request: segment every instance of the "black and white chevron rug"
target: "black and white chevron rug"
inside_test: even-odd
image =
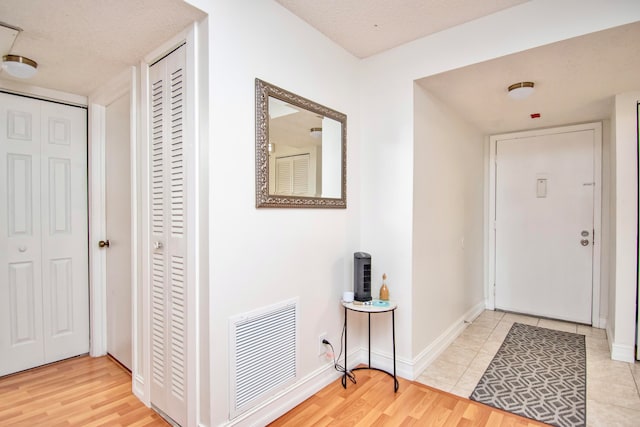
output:
[[[518,323],[514,323],[505,340],[470,397],[470,399],[513,413],[559,427],[586,426],[586,355],[584,335],[547,329]]]

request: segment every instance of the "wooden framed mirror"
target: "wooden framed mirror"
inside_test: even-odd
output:
[[[256,208],[272,207],[279,208],[346,208],[346,115],[321,105],[256,78],[255,84],[256,98]]]

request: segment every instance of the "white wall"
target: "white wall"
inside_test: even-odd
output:
[[[412,330],[413,357],[439,337],[440,333],[458,321],[462,327],[461,316],[478,304],[484,304],[483,273],[483,239],[484,217],[483,186],[484,138],[482,132],[466,122],[417,83],[414,92],[414,146],[413,215]]]
[[[410,362],[413,355],[423,352],[423,342],[414,336],[414,328],[419,328],[427,337],[442,336],[446,331],[443,325],[434,323],[414,324],[410,307],[420,305],[413,294],[412,273],[412,249],[414,234],[412,227],[415,222],[413,207],[414,165],[418,164],[414,158],[414,81],[424,77],[543,45],[640,20],[640,1],[622,0],[614,2],[569,0],[560,2],[549,0],[535,0],[412,42],[362,61],[361,94],[362,139],[363,143],[361,163],[362,167],[361,209],[362,249],[374,254],[373,271],[376,278],[384,271],[393,279],[389,285],[394,297],[399,303],[397,319],[398,357]],[[442,301],[441,311],[449,313],[449,318],[459,318],[464,314],[459,301]],[[444,244],[436,249],[443,250]]]
[[[612,279],[609,304],[609,321],[607,329],[613,359],[631,362],[635,360],[634,350],[636,326],[637,259],[637,201],[638,188],[637,171],[638,136],[637,131],[637,105],[640,100],[640,91],[616,95],[615,100],[615,112],[612,124],[613,131],[612,170],[614,174],[612,181],[615,197],[611,202],[612,245],[615,256],[611,258]]]
[[[419,164],[421,153],[414,153],[415,136],[414,81],[434,74],[573,37],[640,20],[640,2],[633,0],[606,1],[600,0],[534,0],[481,19],[429,36],[359,62],[271,1],[188,0],[210,14],[209,54],[210,82],[210,246],[210,312],[211,425],[225,423],[229,407],[227,319],[231,316],[299,295],[301,303],[301,376],[309,375],[323,365],[315,357],[317,334],[327,331],[331,342],[338,343],[342,312],[336,304],[343,289],[351,288],[352,252],[363,249],[373,255],[373,291],[377,292],[383,271],[388,274],[391,297],[400,303],[396,318],[398,359],[406,364],[445,329],[445,324],[430,322],[434,317],[425,311],[417,316],[427,324],[415,324],[412,306],[419,307],[413,283],[414,259],[425,255],[414,248],[416,214],[426,210],[422,204],[414,213],[414,184],[414,164]],[[253,78],[262,79],[348,114],[348,210],[255,210],[254,205],[254,105]],[[468,299],[451,298],[439,308],[450,319],[458,319],[477,296],[472,292]],[[475,255],[463,261],[468,273],[453,280],[467,289],[478,274]],[[477,235],[473,221],[465,223],[465,235]],[[375,339],[374,350],[382,352],[387,343]],[[453,259],[460,255],[453,245],[448,252]],[[280,259],[293,260],[285,266]],[[456,224],[466,221],[457,217]]]
[[[247,312],[295,297],[299,298],[300,378],[309,377],[328,363],[317,356],[319,334],[326,332],[330,341],[339,346],[343,312],[338,302],[344,290],[351,287],[353,253],[359,249],[359,202],[357,196],[359,185],[358,61],[275,2],[260,0],[246,1],[217,0],[191,2],[209,14],[209,119],[210,123],[209,156],[209,270],[210,311],[209,315],[210,359],[210,426],[227,423],[229,411],[229,317]],[[261,79],[346,114],[348,126],[348,152],[347,209],[255,209],[255,78]],[[275,410],[275,416],[281,415],[282,408],[263,409],[261,416]],[[309,396],[297,390],[301,400]],[[323,385],[317,379],[313,386]]]

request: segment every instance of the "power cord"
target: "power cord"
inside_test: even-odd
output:
[[[348,370],[343,366],[337,362],[341,358],[343,350],[343,343],[346,326],[347,325],[343,325],[342,333],[341,338],[341,344],[340,351],[336,360],[335,351],[331,343],[327,340],[323,339],[322,343],[330,346],[332,352],[334,364],[334,369],[339,372],[346,374],[350,381],[355,384],[357,383],[355,375],[352,371]]]

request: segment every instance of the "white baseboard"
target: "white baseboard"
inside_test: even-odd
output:
[[[613,360],[625,362],[630,363],[635,363],[635,357],[634,346],[626,345],[614,344],[610,344],[611,355],[611,359]]]
[[[299,380],[294,384],[271,399],[226,422],[221,426],[236,426],[240,427],[249,426],[266,425],[278,418],[316,393],[337,379],[342,375],[334,369],[333,363],[327,363]],[[348,358],[349,366],[354,366],[361,363],[359,349],[349,350]]]
[[[411,362],[407,370],[411,370],[405,377],[414,380],[459,336],[466,327],[466,322],[471,322],[485,310],[485,302],[482,301],[471,308],[462,316],[457,320],[429,345],[416,357]]]
[[[334,368],[332,363],[328,363],[309,374],[281,393],[268,401],[221,425],[228,427],[235,426],[239,427],[261,425],[266,425],[284,414],[341,376]],[[466,322],[471,322],[486,308],[483,301],[473,307],[457,320],[413,360],[396,357],[396,374],[400,377],[413,380],[455,340],[466,327]],[[393,354],[376,351],[372,351],[371,356],[372,366],[393,373]],[[349,351],[348,358],[348,368],[351,369],[359,364],[368,362],[368,349],[360,347]]]

